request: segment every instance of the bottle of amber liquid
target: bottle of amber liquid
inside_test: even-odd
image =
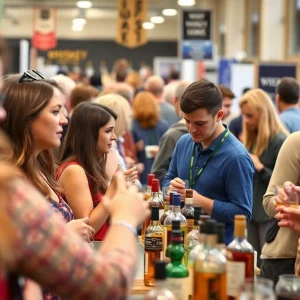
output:
[[[187,222],[187,231],[188,233],[192,231],[193,229],[194,221],[194,217],[193,198],[193,190],[191,189],[186,189],[185,196],[185,204],[183,208],[181,210],[182,215],[186,218]]]
[[[207,220],[204,225],[205,236],[204,249],[200,251],[194,263],[194,270],[193,295],[194,299],[208,300],[215,299],[223,300],[227,300],[226,289],[226,258],[219,250],[216,246],[217,242],[217,228],[215,220]]]
[[[164,235],[163,230],[159,224],[159,207],[152,206],[152,210],[151,221],[149,226],[146,230],[145,235],[145,241],[144,264],[144,284],[147,286],[154,286],[155,278],[155,266],[154,261],[163,259],[163,239]]]
[[[164,212],[162,216],[160,218],[159,222],[163,229],[164,224],[164,221],[171,211],[172,211],[171,196],[169,193],[166,197],[164,204]]]
[[[150,210],[152,206],[159,207],[159,218],[162,214],[163,215],[164,208],[164,204],[160,197],[159,196],[159,180],[157,179],[153,179],[152,182],[152,188],[151,186],[152,191],[152,195],[148,202],[150,208]],[[144,224],[145,230],[150,224],[151,217],[147,218]]]
[[[246,217],[243,215],[236,215],[234,223],[234,240],[228,245],[227,250],[227,291],[228,299],[231,300],[238,296],[238,292],[240,288],[244,283],[246,279],[254,280],[254,250],[250,243],[246,239],[245,235],[246,223]]]

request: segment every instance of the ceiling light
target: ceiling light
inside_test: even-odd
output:
[[[83,25],[75,24],[72,25],[72,30],[74,31],[78,31],[78,32],[83,30]]]
[[[178,5],[183,6],[191,6],[195,5],[195,0],[178,0]]]
[[[90,1],[77,1],[77,7],[82,8],[90,8],[92,6],[92,2]]]
[[[73,25],[75,25],[82,26],[86,24],[86,19],[82,18],[77,18],[73,19]]]
[[[164,18],[161,16],[154,16],[150,18],[151,22],[156,24],[160,24],[164,22]]]
[[[144,22],[142,26],[144,29],[150,30],[154,28],[155,26],[153,23],[149,22]]]
[[[163,15],[168,16],[176,16],[177,14],[177,10],[175,9],[164,9],[162,12]]]

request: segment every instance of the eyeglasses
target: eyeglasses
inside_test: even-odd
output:
[[[38,81],[46,79],[46,77],[44,75],[39,72],[35,70],[27,70],[29,71],[25,71],[21,78],[20,77],[19,83],[27,82]]]

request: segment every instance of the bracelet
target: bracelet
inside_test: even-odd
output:
[[[115,222],[111,223],[111,227],[113,225],[120,225],[125,227],[131,231],[135,236],[137,236],[137,232],[136,228],[129,223],[125,221],[121,221],[122,220],[118,221],[113,221]]]

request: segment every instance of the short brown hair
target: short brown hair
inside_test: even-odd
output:
[[[222,108],[222,94],[219,88],[210,81],[202,79],[189,85],[182,96],[180,104],[181,110],[185,113],[191,113],[198,109],[203,109],[201,108],[207,109],[207,112],[214,115],[216,112]]]
[[[218,86],[223,96],[223,97],[227,97],[231,99],[235,98],[235,96],[233,92],[227,87],[224,85],[220,85]]]
[[[133,110],[133,118],[138,121],[143,128],[148,129],[146,128],[151,128],[156,126],[160,118],[159,106],[158,105],[156,98],[149,92],[139,92],[134,99],[132,108]]]
[[[81,103],[81,102],[90,101],[94,98],[96,98],[99,94],[99,93],[98,89],[97,89],[92,86],[78,86],[74,88],[71,93],[70,100],[71,108],[73,108],[74,109],[77,105]]]
[[[297,104],[299,100],[299,96],[300,88],[299,84],[295,78],[289,77],[283,77],[277,86],[276,91],[282,101],[288,104]]]

